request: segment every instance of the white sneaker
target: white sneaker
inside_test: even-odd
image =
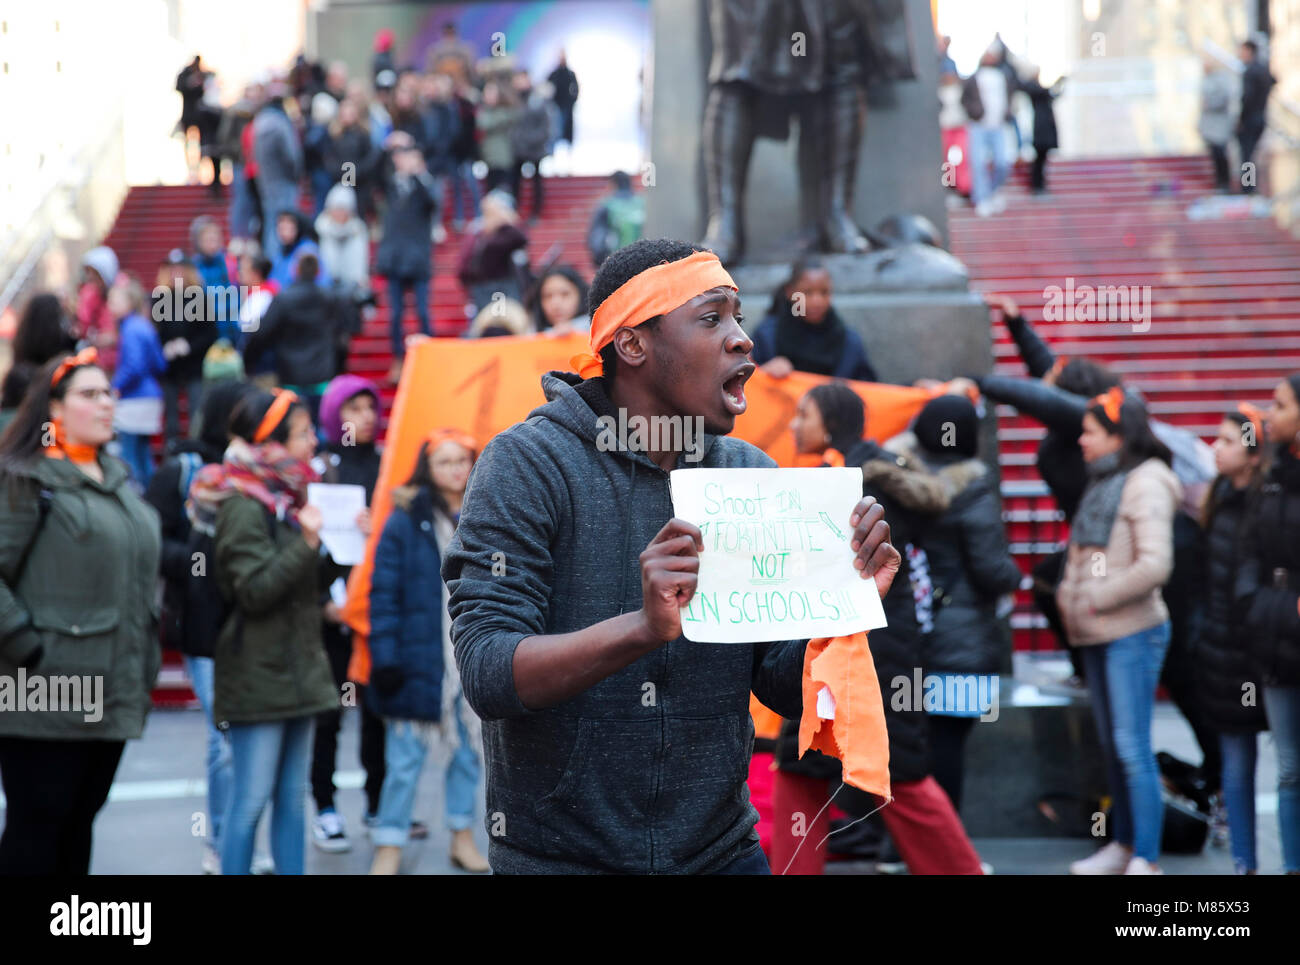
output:
[[[1140,857],[1134,856],[1128,863],[1124,875],[1162,875],[1165,873],[1159,867]]]
[[[999,190],[988,200],[994,212],[999,213],[1005,210],[1007,203],[1005,194]]]
[[[220,856],[214,847],[208,843],[203,846],[203,853],[201,863],[202,873],[205,875],[221,875],[221,863]]]
[[[318,849],[328,853],[341,853],[350,850],[350,842],[347,836],[344,821],[336,811],[330,810],[319,814],[313,823],[312,836],[313,843]]]
[[[1069,872],[1074,875],[1123,875],[1130,863],[1131,851],[1117,842],[1111,842],[1090,856],[1070,863]]]
[[[254,854],[251,865],[251,873],[255,875],[271,875],[275,874],[275,865],[273,860],[269,854]]]
[[[990,201],[985,200],[975,205],[975,214],[979,217],[987,217],[995,213],[996,210]]]

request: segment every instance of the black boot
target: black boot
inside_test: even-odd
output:
[[[870,244],[852,218],[852,201],[857,169],[858,153],[864,129],[865,110],[860,89],[854,85],[844,85],[827,92],[824,101],[814,113],[821,121],[816,130],[820,176],[820,242],[823,250],[835,253],[859,253],[869,250]]]
[[[752,96],[738,85],[716,85],[710,90],[704,118],[704,161],[708,210],[708,223],[702,245],[713,250],[724,264],[731,264],[740,258],[744,248],[742,209],[745,181],[753,143]]]

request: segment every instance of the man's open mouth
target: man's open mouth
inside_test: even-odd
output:
[[[745,384],[755,371],[755,366],[751,363],[745,363],[734,371],[722,384],[723,399],[726,407],[733,415],[740,415],[746,411],[747,405],[745,394]]]

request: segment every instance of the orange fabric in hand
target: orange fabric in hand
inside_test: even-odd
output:
[[[890,800],[889,749],[882,696],[866,633],[859,632],[848,636],[810,640],[806,648],[802,681],[803,710],[799,730],[799,757],[810,748],[841,760],[844,783]],[[818,695],[824,686],[828,688],[835,702],[834,720],[822,720],[818,713]]]

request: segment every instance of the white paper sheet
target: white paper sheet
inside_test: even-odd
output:
[[[863,579],[854,567],[849,516],[861,497],[862,475],[858,468],[743,469],[691,469],[674,470],[670,476],[674,514],[701,528],[704,538],[697,589],[692,601],[682,609],[682,628],[688,640],[707,642],[755,642],[837,636],[887,625],[874,581]]]
[[[359,564],[364,556],[365,538],[356,524],[356,517],[365,507],[365,491],[362,486],[334,484],[313,483],[308,485],[307,503],[318,507],[322,511],[323,521],[321,541],[336,563],[347,566]]]

